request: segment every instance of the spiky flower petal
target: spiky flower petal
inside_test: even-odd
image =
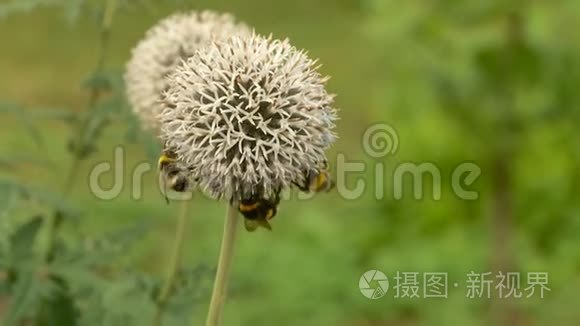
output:
[[[233,37],[224,41],[212,43],[181,64],[169,78],[169,86],[163,97],[163,109],[159,117],[161,124],[161,137],[191,169],[202,190],[211,197],[251,196],[257,192],[264,196],[270,196],[279,189],[290,186],[292,182],[304,182],[305,171],[316,171],[325,159],[325,151],[337,137],[332,131],[336,117],[336,111],[332,106],[334,97],[326,92],[325,85],[328,78],[317,72],[316,62],[287,42],[254,35],[250,37]]]
[[[218,13],[210,11],[199,12],[177,13],[164,19],[147,31],[145,38],[133,49],[131,58],[126,67],[125,79],[127,95],[134,112],[139,118],[144,129],[149,130],[157,130],[159,126],[157,119],[160,109],[159,99],[161,92],[167,88],[165,78],[181,61],[194,54],[196,50],[214,40],[221,40],[233,35],[248,35],[252,32],[245,24],[236,22],[232,15]]]

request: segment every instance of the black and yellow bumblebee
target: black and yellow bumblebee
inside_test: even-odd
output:
[[[333,189],[335,185],[334,181],[331,178],[328,169],[328,163],[324,160],[318,170],[309,170],[304,172],[304,183],[300,184],[296,182],[293,183],[298,189],[304,192],[327,192]]]
[[[255,231],[259,226],[269,230],[273,230],[269,222],[269,221],[276,216],[278,206],[280,202],[280,188],[269,198],[265,198],[259,191],[248,197],[242,197],[237,203],[238,210],[244,217],[244,225],[247,231],[251,232]]]
[[[177,155],[173,152],[169,150],[164,150],[160,157],[159,156],[158,165],[159,175],[164,187],[164,192],[165,200],[169,203],[167,192],[168,189],[177,192],[186,192],[190,190],[192,186],[189,176],[189,171],[177,161]]]

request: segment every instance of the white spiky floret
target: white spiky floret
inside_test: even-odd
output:
[[[213,198],[226,198],[250,196],[258,192],[264,196],[270,196],[278,190],[289,186],[294,182],[304,182],[305,171],[316,171],[326,159],[325,150],[332,144],[336,137],[332,130],[336,119],[336,111],[333,107],[333,96],[325,90],[327,78],[318,73],[316,62],[290,44],[288,40],[279,40],[253,35],[251,37],[235,36],[220,42],[213,42],[182,63],[168,79],[169,86],[163,97],[163,108],[159,117],[161,124],[161,138],[191,170],[203,191]]]
[[[159,99],[161,94],[167,87],[165,77],[184,59],[194,54],[196,50],[214,40],[224,39],[232,35],[241,34],[251,34],[250,29],[243,23],[237,22],[231,14],[206,11],[200,12],[192,11],[190,12],[174,14],[162,20],[146,32],[145,36],[132,51],[132,55],[126,67],[125,80],[127,96],[134,112],[138,117],[144,129],[157,131],[159,126],[157,119],[160,109]]]

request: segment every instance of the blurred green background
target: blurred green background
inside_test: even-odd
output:
[[[344,199],[339,188],[303,202],[295,198],[282,202],[271,232],[239,233],[224,325],[541,325],[580,325],[578,298],[580,291],[580,91],[580,1],[415,1],[369,0],[219,1],[197,0],[193,1],[121,1],[113,20],[105,66],[105,72],[119,77],[134,45],[155,22],[176,10],[209,9],[233,13],[261,33],[289,39],[322,63],[321,72],[332,76],[327,89],[334,94],[341,114],[337,130],[340,138],[329,153],[332,173],[342,173],[336,158],[341,154],[347,162],[364,162],[365,172],[350,172],[338,187],[353,189],[359,179],[367,185],[363,194],[355,199]],[[23,162],[1,168],[3,176],[59,194],[72,167],[67,144],[76,131],[49,112],[86,111],[89,91],[80,84],[93,72],[99,49],[99,23],[103,1],[0,1],[0,108],[0,157]],[[98,139],[96,152],[80,163],[66,206],[79,211],[79,218],[64,222],[59,232],[65,243],[87,246],[93,239],[143,223],[147,226],[98,273],[103,279],[96,297],[78,295],[83,325],[142,325],[152,318],[152,309],[146,293],[133,290],[166,272],[178,204],[167,205],[156,188],[157,178],[153,170],[145,174],[143,199],[134,200],[130,191],[132,168],[141,162],[155,162],[146,136],[134,131],[126,103],[111,101],[118,109]],[[169,320],[179,326],[193,313],[198,325],[204,321],[222,229],[224,203],[196,196],[189,226],[184,266],[197,276],[193,285],[171,309]],[[467,298],[468,272],[521,272],[523,291],[527,272],[548,272],[550,290],[542,300],[537,292],[532,298],[500,299],[492,287],[492,298]],[[118,144],[126,149],[123,193],[113,200],[100,200],[89,192],[89,171],[99,162],[111,162]],[[42,202],[13,198],[6,193],[0,203],[2,242],[29,216],[50,211]],[[402,199],[395,196],[395,170],[404,163],[431,163],[441,172],[441,182],[425,177],[422,199],[414,199],[412,178],[404,178]],[[398,151],[377,158],[367,154],[363,146],[365,130],[378,123],[388,123],[396,132]],[[481,168],[481,175],[468,189],[479,192],[476,200],[463,200],[453,193],[451,177],[456,167],[467,161]],[[385,272],[392,285],[384,297],[371,301],[358,290],[360,275],[373,268]],[[448,272],[448,298],[422,298],[424,272]],[[420,298],[395,298],[394,277],[397,272],[419,272]],[[15,299],[8,296],[0,302],[0,311],[6,312]],[[433,199],[432,186],[441,187],[441,199]],[[375,199],[376,185],[384,189],[384,199]],[[380,166],[384,174],[375,174],[375,167]],[[123,90],[114,88],[112,98]]]

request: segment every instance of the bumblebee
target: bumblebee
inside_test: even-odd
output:
[[[188,169],[182,166],[177,160],[176,154],[168,150],[164,150],[158,161],[158,165],[159,175],[164,187],[164,194],[166,202],[169,203],[167,192],[168,188],[173,191],[178,192],[187,192],[191,187],[191,183],[188,174]]]
[[[251,232],[255,231],[259,226],[269,230],[273,229],[268,221],[275,217],[277,213],[277,208],[280,201],[280,195],[279,197],[280,190],[277,190],[272,198],[266,198],[259,193],[257,193],[249,197],[240,199],[237,205],[238,210],[244,217],[244,225],[247,231]]]
[[[328,169],[328,165],[326,161],[324,161],[318,171],[314,170],[309,170],[304,173],[304,184],[299,184],[294,181],[294,185],[299,189],[304,192],[327,192],[334,188],[335,184],[331,178]]]

